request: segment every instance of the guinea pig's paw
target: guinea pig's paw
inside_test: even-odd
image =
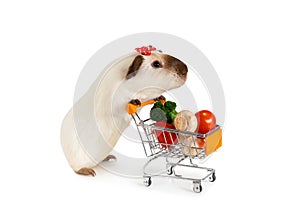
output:
[[[90,175],[94,177],[95,175],[96,177],[96,173],[93,169],[89,168],[82,168],[79,170],[74,172],[78,173],[76,174],[85,175]]]
[[[162,95],[154,99],[156,101],[165,101],[167,99]]]
[[[116,156],[112,155],[108,155],[103,161],[105,161],[112,162],[117,160]]]
[[[138,99],[132,99],[129,103],[133,104],[134,105],[141,105],[141,101]]]

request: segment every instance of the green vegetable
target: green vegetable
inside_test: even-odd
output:
[[[176,105],[177,106],[175,102],[170,101],[166,101],[164,105],[165,108],[171,111],[176,109]]]
[[[151,109],[150,114],[150,118],[155,121],[167,121],[167,117],[164,111],[160,108],[153,108],[155,109]]]
[[[163,104],[160,102],[155,102],[150,112],[150,118],[155,121],[168,121],[166,122],[172,124],[178,112],[176,110],[176,103],[171,101],[168,101]]]
[[[155,102],[152,108],[152,109],[157,108],[163,109],[164,107],[164,105],[160,102]]]
[[[167,115],[167,122],[171,124],[172,124],[175,118],[178,113],[176,110],[172,110],[172,111],[167,112],[166,117]]]

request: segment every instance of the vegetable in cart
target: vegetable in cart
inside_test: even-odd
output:
[[[172,124],[178,112],[176,111],[176,107],[177,107],[176,103],[171,101],[166,101],[164,105],[160,102],[156,102],[152,108],[150,112],[150,118],[155,121],[165,121],[170,124]]]

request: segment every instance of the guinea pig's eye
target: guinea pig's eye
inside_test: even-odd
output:
[[[154,61],[152,64],[153,67],[156,68],[161,68],[162,66],[160,62],[158,61]]]

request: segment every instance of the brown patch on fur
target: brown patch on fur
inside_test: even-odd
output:
[[[126,79],[129,79],[135,76],[137,73],[144,59],[142,55],[137,55],[139,56],[136,56],[129,68],[126,76]]]
[[[188,70],[187,66],[183,62],[176,58],[172,56],[164,54],[164,68],[168,69],[174,72],[184,79],[186,79],[187,74]]]

